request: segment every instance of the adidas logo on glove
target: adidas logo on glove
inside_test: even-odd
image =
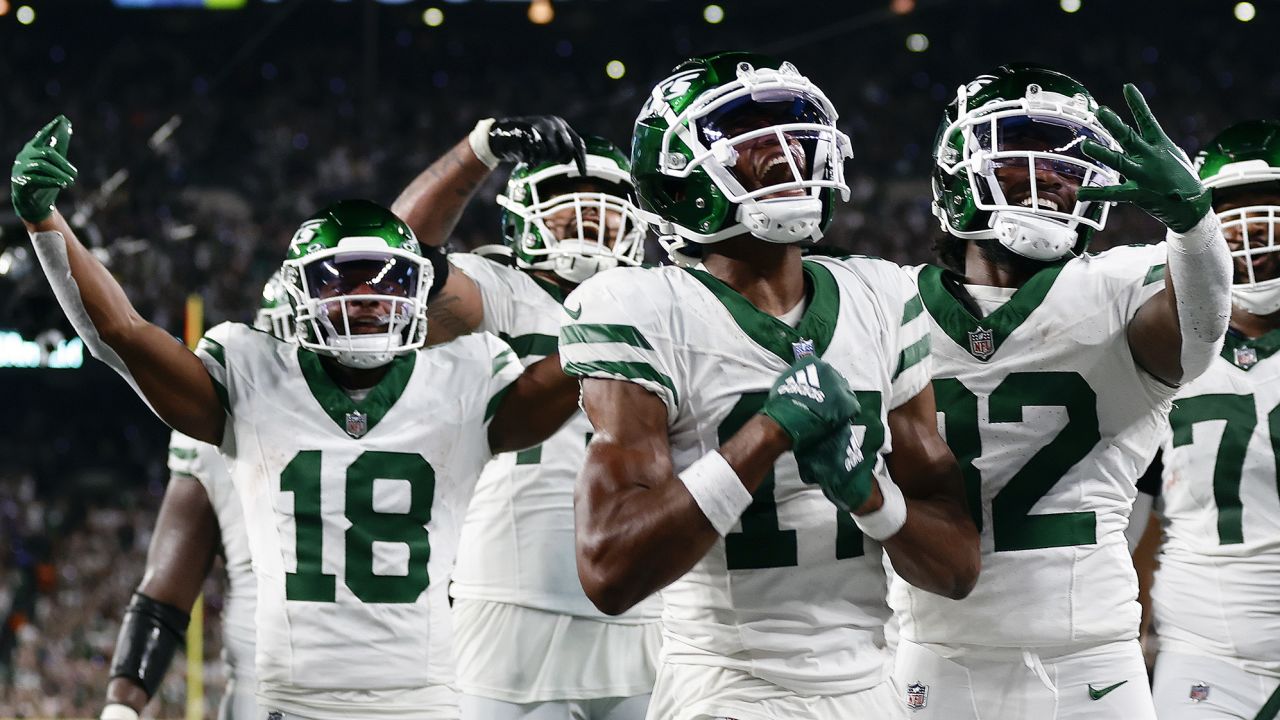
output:
[[[800,395],[811,399],[817,402],[825,402],[825,393],[821,390],[816,367],[810,364],[788,379],[777,391],[779,395]]]
[[[856,438],[850,433],[849,442],[846,449],[846,455],[844,465],[844,471],[851,472],[864,459]]]

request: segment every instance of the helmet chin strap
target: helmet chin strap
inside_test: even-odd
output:
[[[564,281],[579,285],[595,275],[618,266],[618,259],[611,255],[606,255],[593,251],[599,248],[594,242],[584,242],[577,240],[562,240],[557,243],[556,250],[564,250],[564,255],[556,255],[556,265],[552,270]]]
[[[1280,311],[1280,277],[1250,285],[1234,285],[1231,291],[1233,304],[1254,315],[1263,316]]]
[[[739,205],[735,219],[754,236],[767,241],[780,244],[791,244],[809,241],[816,241],[821,238],[822,200],[816,196],[767,198]]]
[[[1043,261],[1057,260],[1071,253],[1077,241],[1077,231],[1059,222],[1025,213],[999,211],[992,213],[992,227],[1000,243],[1014,253],[1032,260]]]

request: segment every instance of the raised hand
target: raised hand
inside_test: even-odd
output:
[[[51,214],[59,191],[74,184],[79,171],[65,159],[72,130],[71,123],[65,116],[59,115],[39,131],[18,153],[11,172],[11,194],[13,205],[20,218],[29,223],[35,223],[47,219]]]
[[[792,439],[792,449],[797,455],[848,423],[859,410],[859,404],[844,378],[834,367],[815,356],[808,356],[796,362],[776,380],[760,412],[774,420]]]
[[[566,163],[571,161],[575,163],[581,176],[586,174],[585,143],[578,134],[565,120],[556,115],[503,118],[494,121],[488,132],[488,146],[493,155],[503,161],[512,162],[522,162],[534,165],[546,162]]]
[[[1111,109],[1102,106],[1097,113],[1098,119],[1119,144],[1123,152],[1119,152],[1088,139],[1083,140],[1082,150],[1085,154],[1114,169],[1124,176],[1125,182],[1119,185],[1099,187],[1081,187],[1077,198],[1082,201],[1127,202],[1136,205],[1177,233],[1184,233],[1194,227],[1211,209],[1211,197],[1184,153],[1167,136],[1150,110],[1143,96],[1133,84],[1125,84],[1123,92],[1137,127],[1137,132],[1127,124]]]

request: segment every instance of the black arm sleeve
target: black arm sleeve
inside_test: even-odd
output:
[[[124,677],[143,688],[150,699],[161,684],[177,648],[184,644],[189,615],[174,606],[157,601],[137,591],[126,611],[117,642],[110,670],[111,678]]]

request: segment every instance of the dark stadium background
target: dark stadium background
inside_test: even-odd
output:
[[[942,109],[958,85],[1004,60],[1036,60],[1075,75],[1105,104],[1119,103],[1122,83],[1136,82],[1173,139],[1191,153],[1229,122],[1280,114],[1280,79],[1275,50],[1280,4],[1260,1],[1246,9],[1233,0],[1183,2],[1087,0],[773,2],[720,0],[723,22],[707,23],[708,3],[673,0],[554,0],[549,24],[530,22],[546,0],[400,3],[245,0],[241,9],[120,9],[105,0],[0,0],[0,149],[6,162],[35,130],[61,112],[76,126],[69,157],[81,169],[79,184],[60,204],[107,259],[143,314],[180,335],[187,294],[203,297],[207,324],[250,317],[259,291],[300,219],[331,200],[358,195],[389,203],[407,181],[486,116],[557,112],[579,129],[628,144],[632,120],[648,89],[683,57],[720,49],[752,49],[788,57],[833,98],[856,152],[848,169],[854,200],[842,208],[828,241],[838,247],[906,262],[927,261],[938,229],[928,211],[930,146]],[[30,252],[26,236],[7,202],[0,209],[0,594],[0,716],[97,716],[120,610],[140,575],[151,522],[164,486],[166,430],[106,366],[87,358],[80,369],[9,368],[20,337],[52,347],[68,329]],[[454,250],[497,241],[496,175],[458,227]],[[1093,247],[1157,241],[1160,227],[1136,211],[1120,207]],[[161,717],[180,717],[185,695],[180,659],[153,709]],[[212,703],[220,682],[214,631],[205,646]],[[209,582],[209,626],[216,627],[219,585]],[[625,66],[619,80],[605,74],[611,60]]]

